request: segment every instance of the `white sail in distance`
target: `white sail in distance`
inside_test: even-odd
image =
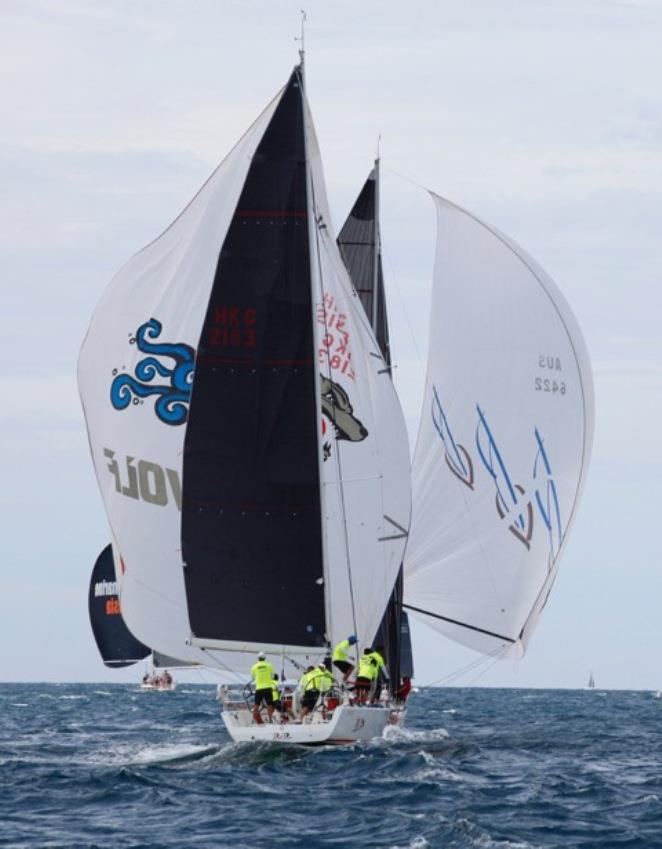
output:
[[[454,640],[480,652],[497,656],[522,656],[549,595],[586,478],[593,434],[594,404],[590,362],[579,327],[565,299],[548,275],[516,244],[463,209],[433,194],[437,215],[437,246],[434,273],[427,375],[420,427],[412,469],[413,514],[410,539],[405,561],[405,605],[415,617]]]

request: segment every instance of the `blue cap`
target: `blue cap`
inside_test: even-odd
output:
[[[348,641],[350,645],[352,645],[356,644],[357,640],[357,639],[356,635],[351,635],[348,637]]]

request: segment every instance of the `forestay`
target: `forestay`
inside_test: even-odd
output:
[[[433,194],[438,217],[437,252],[435,261],[427,377],[421,423],[412,471],[413,507],[411,535],[405,566],[405,603],[413,614],[456,641],[487,654],[522,654],[551,588],[585,480],[592,441],[594,409],[590,364],[582,336],[566,301],[548,275],[513,242],[466,211]]]

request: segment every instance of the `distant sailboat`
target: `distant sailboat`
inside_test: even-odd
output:
[[[113,560],[112,545],[107,545],[100,554],[95,562],[90,581],[88,600],[88,607],[90,623],[100,656],[106,666],[117,669],[133,665],[149,657],[151,661],[151,671],[143,676],[140,689],[170,691],[175,689],[175,683],[166,668],[179,668],[191,665],[151,650],[133,636],[126,624],[122,615],[118,594],[115,565]]]
[[[590,689],[595,689],[595,682],[594,677],[592,669],[589,676],[587,688]]]
[[[109,544],[101,552],[94,565],[89,585],[88,604],[90,623],[97,646],[104,664],[111,668],[120,668],[132,665],[147,657],[151,650],[134,637],[126,625],[121,614],[112,548]]]

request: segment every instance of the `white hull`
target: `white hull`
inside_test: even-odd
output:
[[[252,713],[245,708],[237,709],[227,709],[222,712],[222,717],[229,734],[235,742],[263,742],[308,745],[345,745],[380,737],[388,724],[400,724],[405,713],[382,706],[359,706],[343,705],[336,708],[329,720],[318,714],[313,714],[310,721],[295,721],[255,724],[252,719]]]
[[[140,683],[140,689],[146,691],[171,692],[176,689],[176,683],[172,682],[171,684],[160,684]]]

